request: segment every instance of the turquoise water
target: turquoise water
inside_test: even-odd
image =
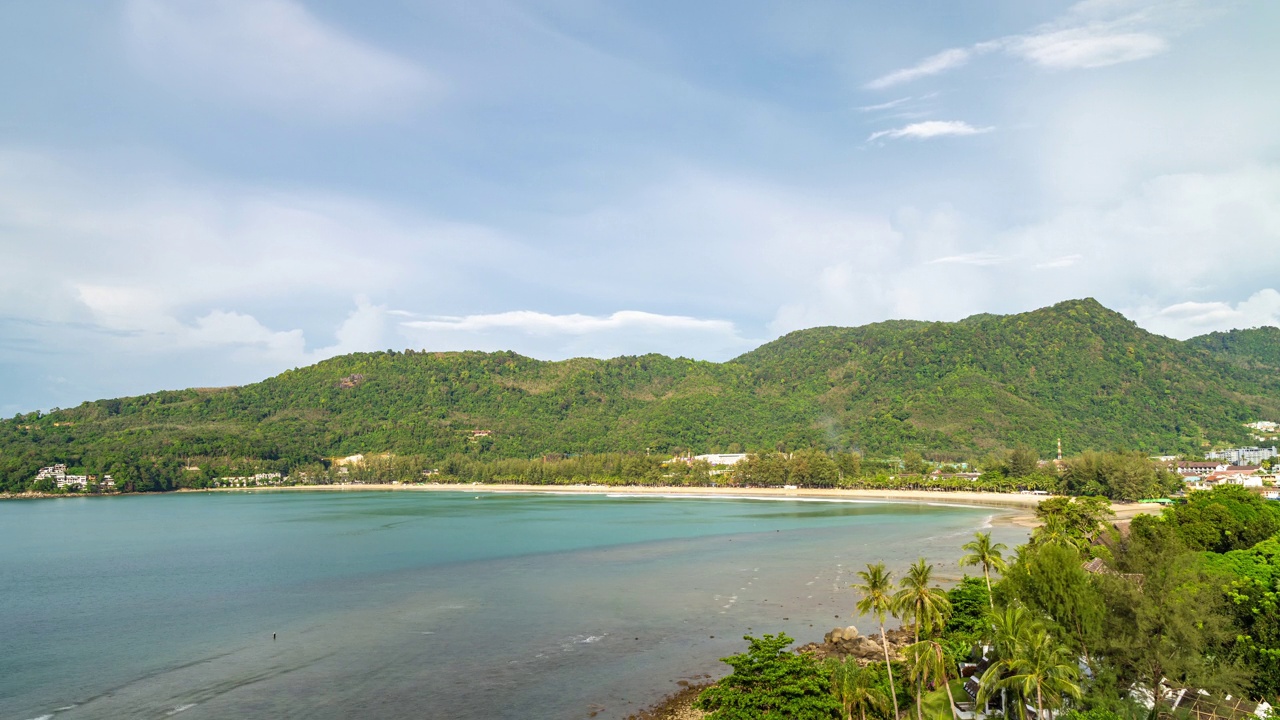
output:
[[[802,642],[819,639],[827,629],[852,622],[854,571],[878,559],[900,569],[921,553],[938,564],[941,577],[958,577],[959,546],[998,510],[901,504],[423,492],[314,493],[173,494],[169,495],[0,502],[0,718],[351,718],[623,718],[676,689],[675,681],[724,672],[717,658],[743,649],[742,634],[785,631]],[[996,536],[1011,546],[1026,538],[1022,530],[995,527]]]

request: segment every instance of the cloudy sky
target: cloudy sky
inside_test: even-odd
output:
[[[796,328],[903,318],[953,320],[978,312],[1017,312],[1090,295],[1151,330],[1179,338],[1219,329],[1280,323],[1280,43],[1280,4],[1269,0],[981,0],[668,2],[664,0],[393,0],[357,4],[334,0],[12,0],[0,8],[0,414],[160,389],[245,383],[338,354],[370,349],[509,349],[546,359],[659,352],[721,361]]]

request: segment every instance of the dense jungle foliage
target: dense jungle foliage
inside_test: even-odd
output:
[[[356,454],[410,457],[424,470],[448,462],[484,462],[586,454],[766,451],[806,449],[880,457],[924,456],[939,461],[972,460],[1021,445],[1049,458],[1059,437],[1071,451],[1118,449],[1199,454],[1215,443],[1247,443],[1246,421],[1280,417],[1280,376],[1261,361],[1274,337],[1264,329],[1182,342],[1151,334],[1092,300],[1080,300],[1014,316],[979,315],[956,323],[895,321],[854,328],[818,328],[794,332],[729,362],[717,364],[656,355],[544,362],[509,353],[376,352],[339,357],[243,387],[158,392],[144,396],[87,402],[75,408],[22,415],[0,422],[0,492],[27,489],[38,467],[61,462],[90,474],[111,472],[141,489],[165,489],[212,476],[257,471],[329,468],[333,458]]]

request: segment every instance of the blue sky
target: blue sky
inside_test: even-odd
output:
[[[514,350],[545,359],[657,352],[722,361],[793,329],[904,318],[954,320],[978,312],[1017,312],[1090,295],[1153,331],[1180,338],[1218,329],[1280,324],[1280,44],[1280,3],[1167,0],[678,3],[575,0],[351,3],[332,0],[13,0],[0,7],[0,415],[167,388],[240,384],[349,351],[395,348]]]

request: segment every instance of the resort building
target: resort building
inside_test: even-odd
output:
[[[1221,472],[1227,470],[1229,466],[1227,463],[1219,462],[1190,462],[1185,461],[1177,463],[1177,471],[1184,476],[1197,476],[1204,477],[1216,472]]]
[[[692,459],[706,462],[714,466],[730,466],[742,461],[748,456],[744,453],[736,454],[706,454],[696,456]]]
[[[76,487],[83,488],[91,484],[95,484],[105,488],[114,488],[114,481],[111,475],[107,474],[101,476],[68,474],[66,464],[58,464],[42,468],[35,477],[36,481],[47,479],[52,480],[58,488]]]
[[[264,485],[281,485],[284,479],[281,473],[277,472],[259,473],[249,476],[230,476],[217,478],[213,481],[217,486],[232,487],[250,487]]]
[[[1275,446],[1264,448],[1256,447],[1234,448],[1211,452],[1206,454],[1206,458],[1210,460],[1221,460],[1226,461],[1233,465],[1256,465],[1267,459],[1280,456]]]

